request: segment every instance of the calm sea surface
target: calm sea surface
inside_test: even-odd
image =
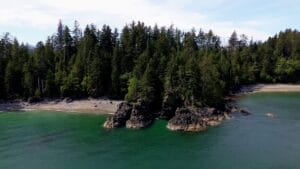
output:
[[[268,94],[255,94],[241,98],[239,104],[253,113],[249,116],[241,116],[237,115],[231,120],[227,121],[218,127],[210,128],[207,132],[199,133],[188,133],[172,132],[166,129],[166,121],[158,121],[150,128],[136,131],[127,129],[107,130],[101,127],[107,116],[88,114],[78,114],[42,112],[38,113],[30,112],[0,112],[0,169],[122,169],[163,169],[167,168],[180,169],[300,169],[300,93],[270,93]],[[276,113],[276,118],[269,118],[265,114],[271,112]]]

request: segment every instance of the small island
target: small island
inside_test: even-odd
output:
[[[87,25],[83,31],[76,20],[72,29],[60,21],[56,33],[48,37],[45,42],[40,41],[34,46],[27,45],[18,41],[7,32],[0,40],[0,99],[4,101],[0,105],[0,110],[23,110],[28,111],[39,110],[112,113],[104,124],[104,128],[114,128],[125,127],[135,129],[145,128],[151,125],[155,119],[163,119],[168,120],[167,128],[176,131],[204,131],[210,126],[217,126],[225,119],[230,119],[232,112],[239,112],[248,116],[248,111],[237,107],[232,98],[237,95],[251,92],[286,91],[300,90],[298,85],[283,85],[288,83],[295,84],[300,81],[299,74],[300,70],[299,45],[300,33],[296,30],[288,29],[270,38],[263,42],[250,40],[246,35],[238,35],[234,30],[227,43],[222,44],[220,37],[211,30],[206,32],[201,29],[197,30],[184,31],[177,29],[173,26],[168,27],[148,26],[141,22],[134,22],[125,25],[121,31],[104,24],[100,30],[93,24]]]

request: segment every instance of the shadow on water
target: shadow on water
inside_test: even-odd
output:
[[[64,134],[68,132],[66,131],[58,131],[60,132],[55,132],[44,135],[39,136],[33,140],[33,142],[28,144],[29,147],[37,146],[47,144],[55,141],[59,139],[61,139],[66,135]]]

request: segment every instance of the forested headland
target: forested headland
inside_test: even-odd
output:
[[[50,36],[43,42],[38,42],[34,47],[21,43],[7,33],[1,38],[0,45],[0,99],[26,99],[31,97],[46,98],[57,98],[66,97],[77,98],[92,97],[97,98],[103,96],[116,99],[124,99],[132,103],[141,100],[156,109],[160,109],[166,97],[171,95],[184,106],[213,107],[223,103],[224,96],[241,85],[261,82],[265,83],[292,82],[300,82],[300,31],[288,29],[262,42],[253,41],[245,35],[239,35],[234,31],[227,43],[221,44],[220,38],[211,31],[206,32],[194,29],[186,32],[177,29],[172,26],[168,27],[148,26],[141,22],[133,22],[124,26],[122,30],[113,29],[107,25],[103,25],[100,30],[94,24],[88,25],[82,30],[77,21],[71,29],[59,22],[57,32]]]

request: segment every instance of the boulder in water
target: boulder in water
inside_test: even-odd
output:
[[[251,114],[248,110],[244,109],[240,109],[240,113],[245,116],[250,115]]]
[[[274,118],[275,117],[275,113],[271,112],[270,112],[265,115],[271,118]]]
[[[203,131],[207,129],[207,124],[199,114],[197,114],[193,113],[190,109],[186,108],[177,108],[175,115],[168,123],[167,128],[174,131],[179,131],[196,132]]]
[[[134,104],[132,110],[129,120],[126,123],[126,127],[128,128],[137,129],[144,128],[150,125],[153,121],[153,117],[149,105],[148,105],[143,101],[139,100],[138,103]]]
[[[123,103],[120,103],[116,112],[113,116],[108,117],[106,121],[103,126],[105,128],[115,128],[124,127],[126,123],[126,122],[130,117],[130,116],[132,109],[132,105],[126,102],[121,102]]]

